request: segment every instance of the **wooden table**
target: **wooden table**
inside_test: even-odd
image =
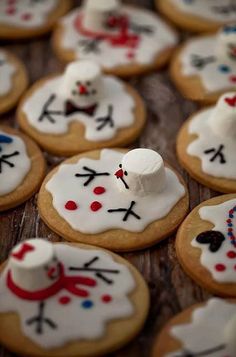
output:
[[[139,252],[123,254],[142,274],[149,286],[151,297],[151,307],[148,319],[141,333],[135,340],[112,356],[149,356],[154,338],[166,322],[174,315],[190,305],[207,299],[210,295],[196,284],[184,273],[177,260],[174,245],[175,236],[172,236],[156,246]],[[190,209],[194,208],[199,203],[217,194],[195,182],[188,175],[177,163],[175,149],[175,140],[177,132],[184,121],[197,108],[196,104],[186,100],[180,95],[171,82],[167,68],[158,73],[153,73],[140,78],[133,78],[129,81],[139,92],[145,101],[148,109],[148,122],[140,139],[135,143],[134,147],[145,147],[155,149],[178,170],[183,176],[190,192]],[[57,241],[61,238],[55,234],[43,223],[38,214],[36,203],[37,194],[23,205],[4,213],[0,214],[0,262],[4,260],[13,246],[22,240],[32,237],[45,237],[53,241]],[[55,56],[50,45],[50,36],[30,41],[11,43],[4,42],[0,44],[12,51],[22,59],[26,65],[29,73],[31,83],[46,75],[57,71],[63,68]],[[18,128],[15,118],[15,110],[1,117],[1,123],[10,125]],[[127,2],[154,9],[152,0],[134,0]],[[60,162],[58,158],[45,154],[48,162],[48,170]],[[0,347],[0,357],[7,357],[14,355]]]

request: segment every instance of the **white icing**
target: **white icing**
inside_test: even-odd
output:
[[[186,353],[189,352],[189,355],[198,356],[201,352],[210,350],[222,346],[222,349],[211,353],[201,354],[201,356],[218,357],[233,357],[235,356],[230,354],[228,346],[225,344],[223,332],[224,328],[231,318],[236,312],[236,305],[219,298],[212,298],[207,302],[206,306],[197,308],[193,312],[191,318],[191,322],[173,326],[170,331],[170,335],[177,339],[182,345],[182,349],[165,355],[167,357],[183,357],[187,355]]]
[[[0,0],[0,25],[9,25],[13,27],[18,27],[27,28],[38,27],[45,24],[48,16],[54,9],[58,4],[58,0],[16,0],[10,3],[9,0]]]
[[[26,147],[22,139],[18,137],[4,132],[0,130],[0,135],[5,135],[13,139],[13,142],[9,143],[0,143],[0,147],[3,149],[0,152],[0,169],[1,167],[0,174],[0,197],[9,193],[15,190],[23,181],[25,177],[28,173],[31,166],[31,162],[26,150]],[[5,155],[11,155],[16,151],[20,153],[15,156],[7,158]],[[9,162],[15,166],[13,167],[9,166],[9,164],[2,162],[3,159]]]
[[[231,0],[177,0],[171,0],[171,3],[182,11],[187,15],[192,15],[201,17],[203,19],[215,21],[219,22],[224,23],[236,20],[236,15],[235,0],[231,1]],[[232,10],[232,3],[234,7]],[[225,9],[225,11],[220,11],[223,10]]]
[[[15,66],[12,66],[14,65],[8,62],[7,56],[5,52],[0,50],[0,96],[6,95],[7,93],[11,91],[12,87],[12,77],[16,70]]]
[[[236,258],[230,258],[226,255],[230,250],[236,253],[236,249],[229,239],[227,228],[227,224],[226,220],[228,219],[229,212],[236,204],[236,198],[217,205],[211,206],[204,206],[199,209],[199,214],[201,219],[212,223],[214,226],[212,230],[219,231],[224,235],[225,239],[222,243],[220,249],[216,252],[211,252],[209,249],[209,244],[201,244],[197,242],[195,238],[192,240],[191,245],[201,249],[201,253],[200,262],[211,274],[214,280],[220,283],[236,283],[236,272],[235,268],[236,264]],[[226,267],[224,271],[219,271],[215,268],[217,264],[222,264]],[[236,218],[232,218],[233,227],[233,231],[235,235]]]
[[[154,31],[150,35],[150,33],[141,34],[140,42],[137,48],[134,48],[126,46],[117,46],[113,47],[106,41],[102,41],[98,44],[99,52],[91,53],[92,52],[87,53],[84,44],[84,40],[91,40],[91,37],[84,36],[75,28],[74,23],[78,16],[81,16],[81,11],[77,9],[62,19],[61,23],[64,29],[59,44],[62,49],[75,51],[76,57],[80,59],[88,58],[96,61],[101,65],[107,68],[112,68],[120,65],[124,65],[133,63],[146,64],[152,63],[155,57],[164,50],[177,44],[177,36],[163,20],[155,14],[139,9],[122,6],[122,14],[126,14],[132,23],[150,28]],[[131,29],[130,31],[131,35],[133,33]]]
[[[181,67],[182,75],[187,77],[194,76],[199,76],[206,91],[211,92],[226,90],[235,86],[236,80],[236,73],[235,66],[231,66],[227,63],[222,62],[216,59],[215,55],[215,51],[217,38],[216,36],[205,36],[193,39],[185,46],[180,55]],[[210,62],[202,68],[198,68],[193,65],[193,60],[194,56],[202,57],[207,58],[211,58]],[[227,66],[228,69],[227,72],[219,69],[223,66]]]
[[[69,124],[74,121],[80,121],[85,127],[85,138],[90,141],[100,141],[112,139],[116,134],[118,129],[129,127],[133,124],[135,119],[133,109],[134,111],[135,104],[133,99],[125,90],[124,85],[120,80],[110,76],[103,76],[102,80],[103,84],[103,97],[99,102],[96,111],[92,116],[82,113],[75,113],[66,117],[64,114],[64,100],[60,97],[58,95],[50,106],[50,110],[59,111],[61,115],[51,115],[55,120],[54,124],[45,118],[41,121],[38,120],[42,111],[44,105],[52,94],[57,92],[57,89],[61,87],[62,76],[48,80],[30,96],[24,104],[22,109],[26,115],[29,124],[42,133],[59,135],[67,132]],[[114,122],[114,126],[106,125],[100,130],[96,129],[103,123],[95,120],[95,119],[106,117],[109,112],[109,106],[113,106],[112,118]]]
[[[6,285],[6,276],[10,265],[7,265],[0,278],[0,313],[13,312],[18,314],[20,318],[22,333],[38,345],[45,349],[60,347],[71,341],[86,340],[92,340],[103,337],[106,332],[106,324],[110,321],[131,316],[134,312],[133,305],[128,296],[135,288],[135,281],[130,271],[125,265],[115,262],[110,254],[98,250],[84,249],[76,248],[61,244],[55,246],[56,255],[65,268],[65,275],[72,277],[80,276],[84,277],[88,277],[96,280],[96,286],[89,286],[77,284],[76,287],[89,291],[89,297],[79,297],[64,288],[55,295],[44,300],[45,304],[44,309],[44,317],[52,320],[57,327],[53,329],[47,324],[43,324],[43,331],[40,335],[36,333],[36,326],[33,324],[27,324],[26,321],[37,315],[39,302],[24,300],[13,294]],[[68,267],[83,267],[87,262],[91,261],[95,257],[100,258],[89,266],[93,268],[119,270],[118,274],[103,273],[104,277],[114,282],[110,285],[104,280],[96,276],[96,272],[86,271],[71,271]],[[71,300],[68,304],[60,304],[59,299],[65,296]],[[88,300],[93,303],[93,306],[87,309],[82,307],[83,303]],[[112,299],[109,303],[104,303],[101,298],[105,295],[110,295]]]
[[[229,136],[225,137],[217,136],[211,128],[210,123],[210,119],[214,121],[214,108],[212,107],[202,111],[195,115],[193,119],[189,122],[188,130],[190,134],[197,134],[198,137],[193,141],[191,142],[187,148],[187,152],[189,155],[198,157],[201,161],[201,168],[204,173],[220,178],[236,179],[236,159],[235,155],[236,149],[236,141]],[[221,151],[226,161],[225,163],[221,163],[220,164],[221,160],[220,156],[216,157],[214,161],[210,161],[220,147],[220,145],[225,145]],[[210,149],[215,149],[215,152],[207,153],[209,154],[203,152]]]
[[[60,216],[67,221],[72,228],[83,233],[95,234],[106,231],[110,229],[123,229],[134,232],[138,232],[143,231],[148,224],[164,217],[172,210],[175,205],[185,194],[185,189],[174,172],[170,168],[165,168],[166,180],[165,188],[161,192],[140,197],[130,190],[128,190],[124,193],[119,190],[117,186],[117,179],[114,173],[118,170],[124,154],[113,150],[103,149],[99,160],[94,160],[86,158],[82,158],[76,164],[62,164],[56,174],[53,175],[46,185],[46,190],[52,194],[53,202],[53,206]],[[76,177],[75,174],[86,174],[87,172],[83,170],[84,166],[99,172],[108,172],[111,176],[97,176],[89,185],[83,186],[88,177]],[[125,212],[118,212],[108,213],[108,209],[113,209],[124,208],[128,209],[132,201],[136,202],[132,209],[141,218],[137,219],[131,215],[124,221]],[[68,200],[73,200],[79,206],[77,210],[70,211],[65,208],[65,205]],[[90,206],[93,201],[99,201],[103,206],[96,212],[91,211]],[[105,188],[106,192],[100,196],[93,194],[93,189],[99,185]]]

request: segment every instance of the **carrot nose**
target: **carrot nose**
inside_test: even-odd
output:
[[[118,178],[122,178],[124,174],[123,170],[122,169],[118,169],[120,170],[116,171],[115,176]]]
[[[87,89],[86,86],[82,85],[79,85],[79,93],[82,94],[86,94],[87,93]]]

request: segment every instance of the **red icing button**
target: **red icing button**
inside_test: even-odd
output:
[[[135,53],[133,52],[128,52],[127,54],[127,58],[132,59],[135,57]]]
[[[70,303],[71,299],[72,298],[65,296],[63,296],[59,298],[59,303],[63,305],[65,305],[69,303]]]
[[[102,297],[102,301],[105,303],[109,303],[112,299],[113,298],[109,295],[103,295]]]
[[[74,201],[70,200],[71,201],[67,201],[66,205],[65,203],[65,208],[68,210],[76,210],[78,207],[76,203]]]
[[[94,188],[94,191],[93,189],[94,194],[98,195],[102,194],[107,190],[105,188],[101,186],[98,186]]]
[[[90,206],[91,210],[95,212],[99,210],[102,206],[102,204],[101,203],[97,201],[93,201]]]
[[[228,258],[232,259],[236,258],[236,252],[232,251],[228,251],[227,254]]]
[[[222,272],[226,270],[226,268],[224,264],[216,264],[215,267],[216,270],[220,272]]]
[[[26,14],[22,14],[21,18],[24,20],[26,20],[26,21],[31,19],[32,18],[32,14],[28,13],[24,13]]]
[[[236,80],[236,76],[235,75],[231,75],[233,76],[230,76],[230,81],[234,82],[235,84]]]
[[[8,15],[12,15],[15,14],[16,10],[14,7],[9,7],[6,11],[6,12]]]

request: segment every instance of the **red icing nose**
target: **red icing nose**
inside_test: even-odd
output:
[[[87,89],[86,86],[82,85],[79,85],[79,93],[82,94],[86,94],[87,93]]]
[[[119,169],[115,174],[116,177],[118,178],[122,178],[124,174],[122,169]]]
[[[47,274],[49,278],[53,278],[56,271],[56,268],[55,267],[51,267],[48,271]]]

